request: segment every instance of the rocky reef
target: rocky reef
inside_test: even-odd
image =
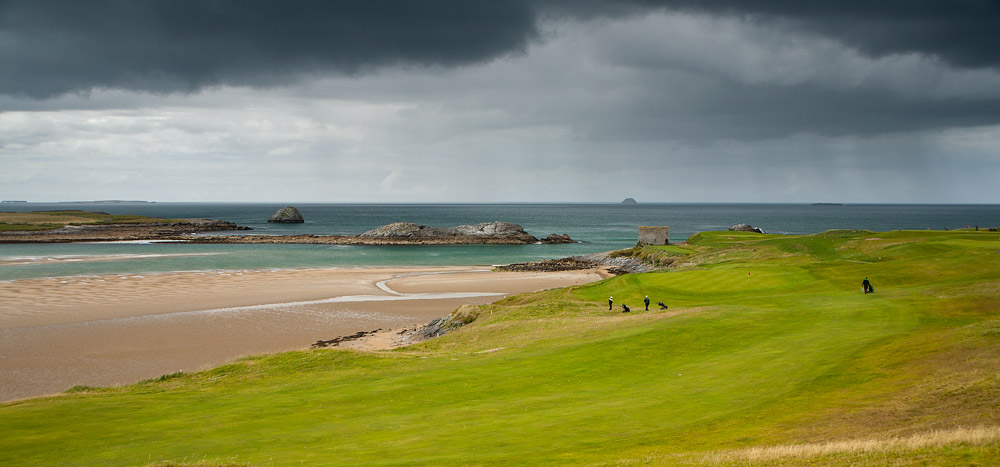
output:
[[[373,229],[358,235],[319,235],[309,234],[277,236],[273,235],[194,235],[207,232],[252,230],[229,222],[204,219],[187,219],[182,222],[134,224],[111,224],[68,226],[54,230],[19,232],[0,232],[0,243],[53,243],[145,240],[176,241],[207,244],[330,244],[353,245],[439,245],[462,244],[502,244],[507,245],[545,243],[571,243],[576,242],[564,234],[552,234],[540,240],[524,231],[521,225],[507,222],[493,222],[447,228],[430,227],[413,223],[399,222]]]
[[[508,222],[492,222],[473,225],[464,225],[448,228],[431,227],[407,222],[398,222],[367,231],[357,236],[357,242],[367,244],[521,244],[544,243],[569,243],[574,241],[567,235],[553,234],[541,240],[525,232],[522,226]]]
[[[246,235],[186,237],[186,241],[198,243],[245,243],[274,244],[326,244],[387,246],[400,245],[501,244],[507,245],[545,243],[572,243],[576,241],[564,234],[552,234],[540,240],[524,231],[522,226],[508,222],[494,222],[471,225],[462,225],[448,228],[434,227],[407,222],[398,222],[375,228],[355,236],[335,235],[313,235],[309,234],[286,236]]]
[[[552,244],[559,244],[576,243],[576,241],[570,238],[570,236],[566,234],[550,234],[545,238],[541,240],[541,243]]]
[[[240,226],[231,222],[208,219],[187,219],[177,222],[130,224],[101,224],[69,225],[51,230],[39,231],[16,231],[0,232],[0,243],[59,243],[82,242],[137,241],[150,240],[179,240],[184,239],[195,233],[246,230],[252,230],[248,227]]]

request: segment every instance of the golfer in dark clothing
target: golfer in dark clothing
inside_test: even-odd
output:
[[[611,296],[608,301],[609,305],[609,310],[610,312],[613,308],[613,296]]]
[[[868,278],[867,277],[863,280],[862,284],[864,291],[865,294],[872,293],[874,292],[873,288]]]
[[[644,301],[645,307],[645,311],[648,311],[648,309],[650,302],[648,296],[645,296]]]

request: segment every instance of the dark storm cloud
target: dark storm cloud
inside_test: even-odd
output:
[[[996,67],[1000,62],[1000,0],[908,0],[886,1],[858,0],[824,1],[738,0],[696,0],[646,1],[636,0],[639,4],[667,6],[679,9],[712,14],[747,15],[755,16],[762,20],[783,19],[806,31],[833,37],[866,53],[876,56],[893,53],[918,53],[936,56],[956,66],[971,67]]]
[[[681,102],[664,93],[646,92],[642,96],[598,109],[586,109],[578,113],[592,117],[579,119],[577,125],[581,138],[600,141],[680,141],[697,144],[722,139],[746,141],[775,139],[801,133],[816,134],[833,137],[848,136],[868,136],[956,127],[976,127],[1000,123],[1000,98],[978,99],[916,100],[887,94],[880,89],[830,89],[809,84],[777,87],[773,86],[723,85],[709,83],[703,86],[704,93]]]
[[[533,13],[521,2],[473,2],[464,0],[348,1],[191,0],[89,1],[0,0],[0,93],[26,95],[38,98],[99,88],[119,88],[157,92],[193,91],[208,86],[229,84],[265,86],[284,82],[306,73],[336,72],[350,74],[385,65],[459,65],[486,61],[505,54],[520,52],[537,33]]]
[[[848,0],[832,1],[744,0],[551,0],[541,4],[540,9],[553,15],[592,18],[606,15],[617,16],[636,14],[656,9],[718,15],[745,17],[763,22],[780,22],[804,32],[823,35],[834,38],[873,56],[897,53],[918,53],[936,56],[953,65],[964,67],[998,67],[1000,60],[1000,0]]]
[[[216,85],[270,86],[288,83],[310,73],[356,74],[387,66],[453,66],[479,63],[526,50],[528,44],[539,38],[539,22],[547,19],[617,17],[667,10],[745,17],[762,22],[773,22],[798,31],[829,36],[874,56],[912,52],[936,56],[957,67],[994,67],[1000,63],[1000,10],[996,1],[975,0],[955,1],[911,0],[892,2],[854,0],[833,2],[793,2],[768,0],[574,1],[373,0],[359,1],[182,0],[111,1],[0,0],[0,93],[41,98],[72,92],[86,92],[95,88],[117,88],[156,92],[189,92]]]

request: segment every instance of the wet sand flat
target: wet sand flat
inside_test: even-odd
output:
[[[437,267],[204,272],[35,279],[0,282],[0,401],[60,392],[74,385],[105,386],[130,383],[182,370],[188,372],[208,368],[246,355],[306,348],[316,341],[367,330],[405,327],[423,323],[447,314],[462,304],[490,303],[507,294],[585,283],[601,278],[598,272],[508,273],[473,267]]]

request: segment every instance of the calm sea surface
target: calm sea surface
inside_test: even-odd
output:
[[[295,204],[307,221],[303,224],[268,224],[266,220],[284,205],[278,204],[182,203],[116,204],[0,204],[1,211],[65,210],[72,209],[173,218],[208,218],[225,220],[252,227],[256,234],[277,235],[300,234],[355,234],[393,222],[405,221],[440,227],[496,221],[515,222],[537,237],[562,232],[583,243],[562,245],[371,247],[320,245],[200,245],[152,243],[0,245],[0,280],[78,275],[123,274],[202,270],[424,265],[487,265],[555,258],[625,248],[635,245],[638,225],[670,225],[670,241],[678,242],[697,232],[726,229],[735,223],[748,223],[775,234],[808,234],[836,228],[882,231],[901,229],[953,229],[968,226],[1000,226],[1000,205],[841,205],[765,204],[477,204],[436,205]]]

